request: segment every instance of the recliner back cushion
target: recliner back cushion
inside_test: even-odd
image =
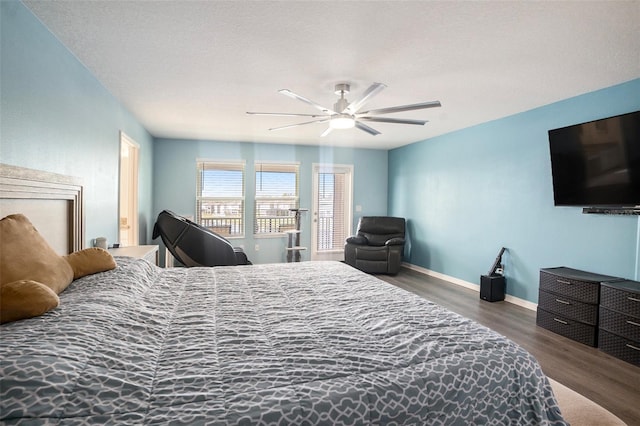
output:
[[[405,218],[387,217],[362,217],[359,222],[358,227],[358,234],[367,238],[369,245],[380,246],[384,245],[386,241],[392,238],[405,238]]]
[[[392,238],[391,234],[378,234],[362,233],[358,233],[363,236],[367,239],[368,243],[368,245],[375,246],[384,246],[387,240],[391,239]]]

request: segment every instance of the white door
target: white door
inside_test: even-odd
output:
[[[313,191],[311,260],[344,260],[344,241],[350,235],[352,219],[352,187],[353,165],[313,164]]]
[[[121,247],[138,245],[138,158],[139,146],[131,139],[121,132],[120,137],[120,171],[119,194],[119,242]]]

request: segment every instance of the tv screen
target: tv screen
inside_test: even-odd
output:
[[[634,207],[640,205],[640,111],[630,113],[552,130],[548,131],[550,148],[553,183],[554,201],[556,206],[571,206],[594,207],[598,206],[617,207]]]

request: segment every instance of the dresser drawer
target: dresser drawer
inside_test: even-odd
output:
[[[622,337],[637,342],[640,346],[640,319],[622,314],[608,309],[601,306],[600,309],[600,317],[599,324],[600,328],[611,333],[616,334]]]
[[[640,366],[640,344],[623,338],[604,330],[600,329],[599,334],[599,343],[598,347],[600,350],[620,359],[635,365],[636,366]]]
[[[546,291],[561,295],[567,296],[579,301],[593,304],[597,304],[599,300],[599,293],[600,289],[599,282],[582,281],[572,278],[555,275],[541,270],[540,275],[540,289]]]
[[[593,326],[597,325],[598,315],[598,305],[585,303],[577,301],[571,298],[541,290],[540,289],[539,294],[538,306],[546,311],[559,314],[564,316]]]
[[[537,325],[581,343],[591,346],[596,346],[597,328],[593,326],[547,311],[538,307],[536,321]]]
[[[601,291],[601,306],[614,310],[618,312],[638,318],[640,323],[640,293],[632,291],[629,289],[617,287],[613,283],[610,285],[603,285]],[[624,284],[624,282],[619,284]]]

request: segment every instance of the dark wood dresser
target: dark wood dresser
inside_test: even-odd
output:
[[[611,283],[602,283],[601,290],[598,346],[601,351],[640,367],[640,282],[634,281],[619,281]]]
[[[598,321],[600,294],[600,283],[605,282],[621,281],[621,278],[596,274],[565,267],[540,269],[540,279],[539,296],[536,324],[564,336],[590,346],[596,347],[598,335]]]

